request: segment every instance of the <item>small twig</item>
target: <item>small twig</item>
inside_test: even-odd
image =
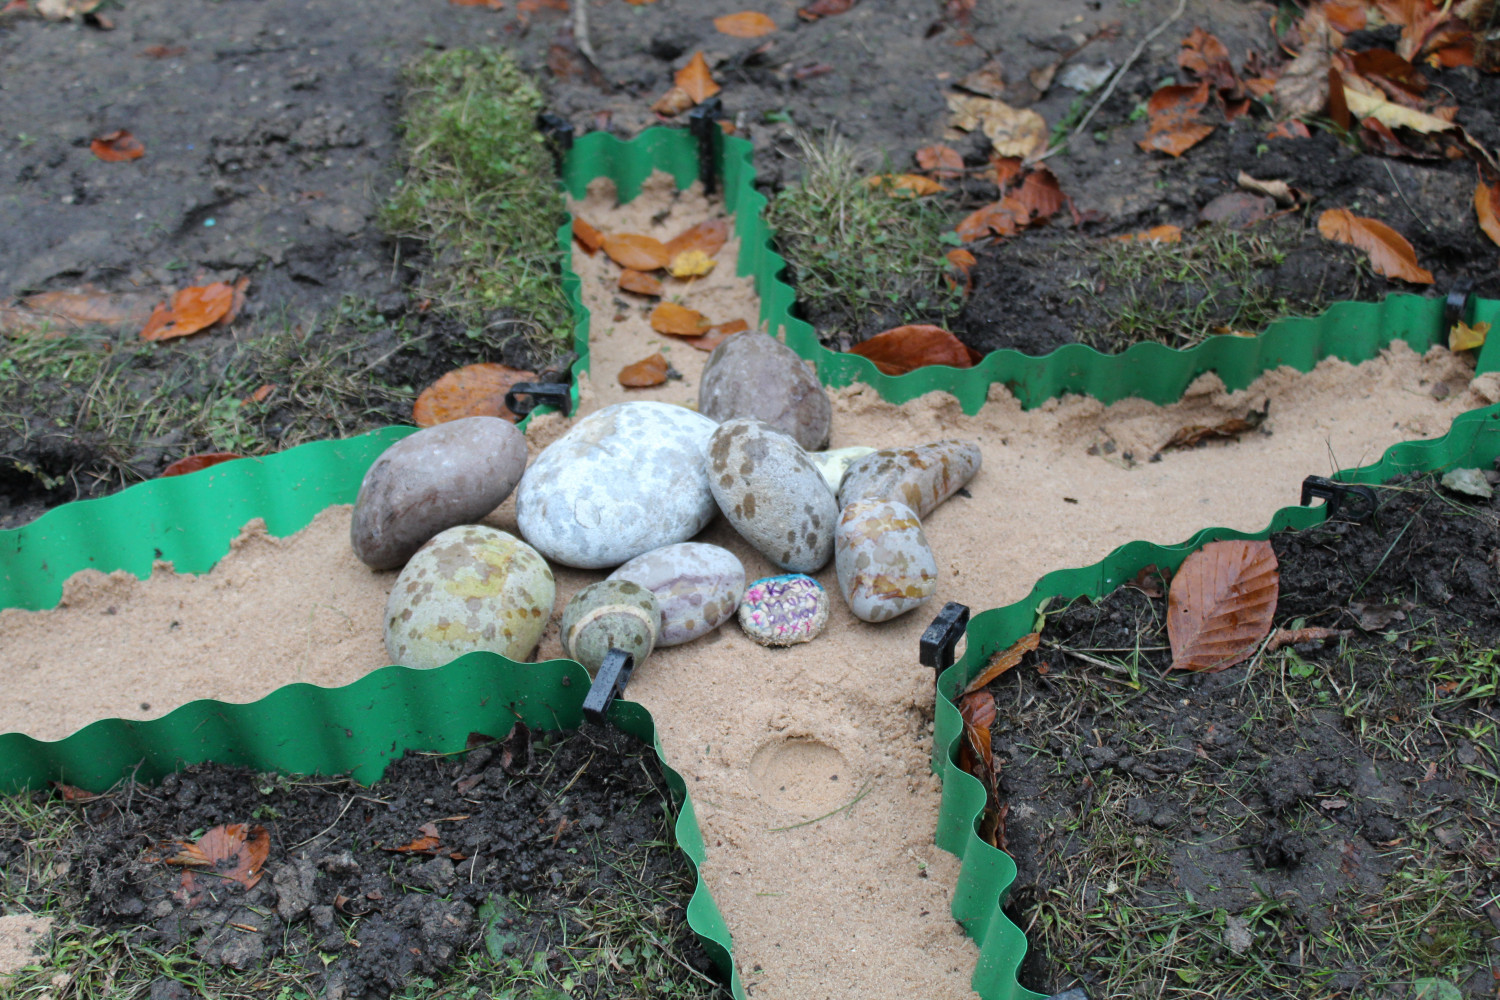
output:
[[[1393,187],[1403,203],[1426,231],[1431,232],[1432,228],[1415,210],[1406,197],[1403,190],[1394,175],[1388,161],[1382,160],[1383,165],[1392,183]]]
[[[1118,673],[1130,673],[1129,669],[1121,665],[1088,655],[1073,649],[1065,647],[1059,644],[1049,643],[1048,648],[1056,650],[1064,654]]]
[[[1178,5],[1171,15],[1143,38],[1136,48],[1116,72],[1104,91],[1072,131],[1057,144],[1036,158],[1032,163],[1039,163],[1064,149],[1077,135],[1085,129],[1092,118],[1112,94],[1121,80],[1150,43],[1163,32],[1185,12],[1186,0],[1178,0]]]
[[[310,843],[318,839],[333,829],[340,821],[345,813],[358,796],[351,796],[345,803],[332,823],[321,831],[313,836],[297,844],[291,846],[288,850],[294,850]]]
[[[872,787],[872,783],[868,780],[861,790],[851,801],[820,816],[811,819],[787,826],[771,828],[769,832],[781,832],[799,828],[816,823],[850,809],[865,797]]]
[[[576,0],[572,5],[572,27],[575,43],[581,53],[597,68],[598,64],[590,39],[587,9],[589,0]]]

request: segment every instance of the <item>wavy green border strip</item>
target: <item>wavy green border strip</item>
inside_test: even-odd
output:
[[[959,660],[939,677],[933,741],[933,769],[942,778],[943,794],[937,837],[938,845],[961,858],[961,873],[953,907],[954,915],[982,946],[974,989],[988,1000],[1031,1000],[1040,996],[1017,985],[1015,977],[1027,947],[1024,935],[1001,911],[1017,872],[1007,854],[983,842],[975,831],[986,797],[982,784],[958,766],[956,756],[963,725],[954,699],[991,658],[1032,630],[1039,605],[1048,600],[1094,599],[1107,594],[1151,564],[1175,570],[1189,554],[1208,542],[1223,539],[1262,539],[1279,530],[1306,528],[1324,521],[1323,506],[1279,509],[1265,530],[1249,533],[1215,527],[1200,531],[1181,544],[1163,545],[1137,541],[1121,546],[1093,566],[1051,572],[1042,577],[1025,599],[1000,608],[975,612],[967,630],[967,648]],[[1397,444],[1386,450],[1379,462],[1338,473],[1335,478],[1346,482],[1376,484],[1406,473],[1437,471],[1458,467],[1488,467],[1500,454],[1500,406],[1461,414],[1443,438]]]

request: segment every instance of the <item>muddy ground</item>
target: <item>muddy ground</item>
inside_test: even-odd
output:
[[[532,995],[720,997],[711,963],[684,922],[683,910],[697,880],[684,856],[672,847],[670,798],[650,750],[613,728],[529,735],[521,725],[503,741],[472,735],[467,756],[406,756],[369,788],[338,778],[265,775],[217,765],[192,766],[154,786],[129,785],[67,807],[54,800],[45,808],[76,813],[68,838],[48,844],[48,864],[68,863],[62,880],[32,885],[21,903],[38,912],[57,910],[100,934],[120,931],[135,948],[196,955],[227,992],[290,996],[292,987],[332,999],[403,996],[415,983],[472,997],[471,985],[497,995],[527,987]],[[270,844],[262,875],[247,890],[230,863],[207,871],[163,862],[206,830],[234,822],[264,827]],[[194,995],[202,970],[167,961],[155,981],[132,982],[140,970],[127,967],[114,989],[148,989],[153,1000],[177,1000]],[[29,870],[30,841],[49,841],[55,831],[7,825],[0,855],[16,890]],[[59,942],[80,934],[79,926],[57,925]]]
[[[1500,969],[1491,883],[1500,872],[1495,769],[1500,752],[1496,649],[1500,504],[1452,493],[1426,478],[1394,483],[1369,523],[1340,522],[1271,536],[1281,572],[1275,626],[1342,629],[1341,637],[1292,645],[1215,674],[1167,673],[1166,602],[1154,574],[1097,602],[1080,601],[1048,615],[1041,649],[990,687],[1000,708],[993,735],[1009,812],[1006,843],[1020,870],[1010,911],[1034,945],[1023,979],[1037,989],[1085,980],[1094,996],[1138,995],[1157,982],[1168,997],[1407,997],[1421,978],[1447,979],[1466,997],[1493,997]]]

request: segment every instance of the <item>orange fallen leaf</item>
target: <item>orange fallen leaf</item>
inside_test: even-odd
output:
[[[619,287],[623,290],[639,294],[653,296],[660,296],[663,291],[662,282],[653,275],[627,268],[621,271],[619,282]]]
[[[1018,664],[1026,653],[1036,650],[1039,646],[1040,632],[1034,632],[1026,635],[1000,654],[966,686],[963,694],[968,695],[980,690],[1004,673]]]
[[[189,456],[176,460],[165,467],[158,476],[162,478],[187,474],[222,463],[244,457],[238,453],[222,452],[220,453],[207,453]]]
[[[1318,232],[1326,239],[1354,246],[1368,254],[1373,269],[1377,274],[1418,284],[1433,284],[1432,273],[1419,265],[1415,252],[1410,243],[1391,227],[1377,220],[1354,215],[1345,208],[1324,211],[1318,221]]]
[[[474,6],[485,7],[492,10],[498,10],[503,9],[505,5],[503,0],[448,0],[451,5],[469,7]]]
[[[633,364],[625,366],[619,373],[618,380],[622,386],[634,388],[655,386],[664,383],[668,377],[668,364],[664,355],[659,352]]]
[[[272,384],[263,384],[254,391],[244,402],[249,403],[253,402],[256,403],[264,402],[274,390],[275,386]]]
[[[1286,139],[1301,138],[1308,138],[1312,135],[1306,124],[1296,119],[1290,119],[1277,124],[1267,135],[1268,138],[1282,138]]]
[[[947,252],[945,257],[949,262],[965,273],[977,262],[974,254],[964,248],[956,248]]]
[[[1366,27],[1368,11],[1368,0],[1322,0],[1320,8],[1330,25],[1343,34],[1348,34],[1362,30]]]
[[[806,21],[814,21],[819,19],[844,13],[854,6],[855,0],[816,0],[806,7],[798,10],[798,17]]]
[[[479,363],[455,369],[442,376],[419,395],[413,406],[413,422],[420,427],[427,427],[471,416],[492,416],[515,422],[521,418],[505,407],[505,393],[517,383],[536,380],[534,373],[495,363]]]
[[[930,172],[938,180],[955,179],[962,175],[964,164],[961,154],[949,146],[940,144],[921,148],[915,154],[916,161],[921,168]]]
[[[664,244],[669,260],[685,252],[693,250],[700,251],[709,256],[714,256],[728,240],[729,232],[729,220],[721,218],[712,218],[697,224],[684,231]]]
[[[720,33],[739,38],[757,38],[776,31],[776,26],[773,20],[763,13],[748,10],[716,18],[713,23],[715,27]]]
[[[1240,84],[1232,66],[1228,49],[1216,36],[1196,26],[1183,41],[1178,56],[1178,65],[1213,85],[1217,90],[1237,92]]]
[[[208,285],[185,288],[176,293],[170,305],[163,304],[156,308],[140,335],[142,339],[154,341],[176,338],[198,332],[218,322],[228,314],[234,303],[235,289],[222,281]]]
[[[153,312],[149,297],[138,293],[113,293],[97,291],[91,286],[86,285],[78,291],[59,291],[40,293],[25,297],[18,303],[35,316],[21,318],[21,326],[26,327],[28,319],[41,323],[82,327],[92,325],[118,325],[144,323]]]
[[[212,827],[195,843],[175,842],[180,849],[175,856],[166,859],[166,863],[208,870],[224,878],[237,882],[247,890],[253,888],[262,877],[264,863],[269,853],[269,834],[262,826],[248,827],[244,824],[231,824]]]
[[[695,103],[701,103],[721,90],[719,84],[714,81],[701,51],[696,51],[688,63],[674,76],[674,84],[688,94]]]
[[[148,47],[137,54],[141,57],[158,59],[173,58],[185,54],[188,49],[184,46],[170,46],[157,44]]]
[[[741,318],[710,327],[701,335],[696,337],[684,338],[683,342],[701,351],[710,352],[730,336],[749,329],[749,324]]]
[[[1214,672],[1247,660],[1270,630],[1279,592],[1279,575],[1276,557],[1269,540],[1226,540],[1209,543],[1187,557],[1173,579],[1168,595],[1167,625],[1173,659],[1171,669]]]
[[[1172,243],[1180,242],[1182,234],[1180,227],[1173,225],[1161,225],[1141,232],[1119,235],[1112,238],[1117,241],[1134,241]]]
[[[139,159],[145,155],[145,146],[127,130],[116,130],[94,138],[90,144],[91,150],[98,159],[105,162],[119,162]]]
[[[983,357],[965,345],[950,332],[937,326],[916,324],[897,327],[878,334],[850,349],[850,353],[864,357],[873,362],[878,370],[887,375],[901,375],[920,367],[935,365],[943,365],[959,368],[970,368]]]
[[[958,235],[966,242],[972,242],[993,233],[1000,236],[1011,236],[1030,223],[1031,211],[1013,195],[1007,195],[999,201],[982,207],[960,221],[955,228]]]
[[[947,189],[935,180],[918,174],[904,173],[906,174],[882,174],[868,177],[865,183],[872,188],[885,190],[894,196],[909,197],[919,197],[943,192]]]
[[[650,324],[652,329],[660,333],[676,336],[698,336],[705,332],[712,324],[699,312],[672,302],[662,302],[657,305],[650,315]]]
[[[1048,218],[1060,210],[1067,201],[1054,174],[1046,166],[1040,166],[1028,174],[1015,195],[1016,199],[1024,205],[1036,219]]]
[[[603,237],[602,246],[608,256],[623,267],[641,271],[652,271],[665,267],[671,258],[668,250],[661,242],[652,237],[635,234],[611,234]]]
[[[1138,141],[1138,146],[1147,152],[1158,151],[1177,157],[1215,131],[1213,126],[1198,119],[1211,95],[1210,83],[1206,80],[1195,86],[1177,85],[1160,87],[1149,99],[1147,109],[1151,120],[1146,138]]]
[[[1003,190],[1017,177],[1021,174],[1024,168],[1022,157],[992,157],[990,167],[983,176],[994,183]]]
[[[1477,183],[1474,199],[1474,205],[1479,226],[1486,235],[1496,244],[1500,246],[1500,183],[1493,185],[1486,185],[1482,179]]]
[[[604,235],[589,223],[580,217],[575,216],[572,221],[572,233],[575,240],[590,256],[594,255],[603,244]]]

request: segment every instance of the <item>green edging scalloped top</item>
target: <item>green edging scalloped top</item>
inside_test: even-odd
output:
[[[572,660],[523,665],[489,654],[471,654],[433,671],[386,666],[341,689],[292,684],[248,705],[197,700],[153,721],[103,720],[54,743],[0,734],[0,790],[39,786],[51,779],[98,790],[128,775],[152,781],[184,765],[209,759],[266,770],[352,774],[371,782],[405,749],[458,751],[470,731],[503,732],[516,717],[542,729],[578,726],[588,675]],[[863,381],[897,404],[938,389],[952,393],[970,414],[982,407],[994,382],[1005,385],[1029,408],[1064,393],[1082,392],[1108,403],[1131,395],[1169,404],[1201,373],[1215,370],[1231,389],[1280,364],[1306,371],[1326,356],[1365,361],[1394,339],[1423,350],[1446,337],[1440,301],[1397,295],[1379,304],[1345,303],[1314,319],[1284,320],[1257,338],[1216,337],[1187,352],[1144,343],[1113,357],[1076,344],[1039,358],[999,350],[972,369],[925,368],[900,377],[883,376],[864,358],[827,351],[808,324],[790,315],[795,293],[780,278],[786,262],[774,252],[762,213],[767,201],[754,189],[750,142],[719,137],[720,177],[741,245],[739,274],[753,276],[761,302],[761,322],[816,366],[821,380],[832,387]],[[106,498],[62,505],[23,528],[0,532],[0,608],[46,609],[57,605],[65,579],[81,569],[124,570],[144,579],[158,560],[170,561],[180,573],[204,573],[223,558],[247,521],[261,517],[275,537],[294,534],[330,505],[353,503],[364,473],[382,451],[415,428],[391,427],[353,438],[305,445],[279,454],[230,462],[189,475],[141,484]],[[986,1000],[1033,998],[1015,979],[1026,939],[998,909],[1015,874],[1009,857],[978,842],[972,831],[983,792],[968,775],[950,773],[957,712],[945,696],[938,703],[934,766],[945,777],[937,843],[964,860],[952,912],[981,946],[973,986]],[[684,187],[698,177],[697,146],[686,131],[654,128],[626,143],[601,132],[580,137],[564,164],[563,183],[578,198],[594,177],[609,176],[627,201],[654,169],[666,170]],[[1029,602],[977,616],[964,660],[942,677],[945,695],[989,654],[1029,627]],[[1175,565],[1187,548],[1161,549],[1136,543],[1092,569],[1049,575],[1034,593],[1099,588],[1139,560]],[[688,908],[688,920],[741,999],[745,994],[730,955],[729,930],[700,877]],[[570,265],[570,226],[558,230],[565,293],[575,312],[576,374],[588,370],[588,315]],[[706,853],[683,779],[662,759],[663,772],[680,803],[676,839],[697,867]],[[1381,465],[1354,475],[1384,479],[1386,467],[1423,468],[1451,461],[1442,441],[1393,447]],[[662,751],[650,716],[639,704],[616,702],[610,720]],[[1480,426],[1493,430],[1494,409],[1461,417],[1446,441]],[[1478,300],[1467,319],[1500,322],[1500,302]],[[1500,369],[1499,337],[1480,352],[1480,371]],[[1281,513],[1273,526],[1317,520],[1318,513]]]

